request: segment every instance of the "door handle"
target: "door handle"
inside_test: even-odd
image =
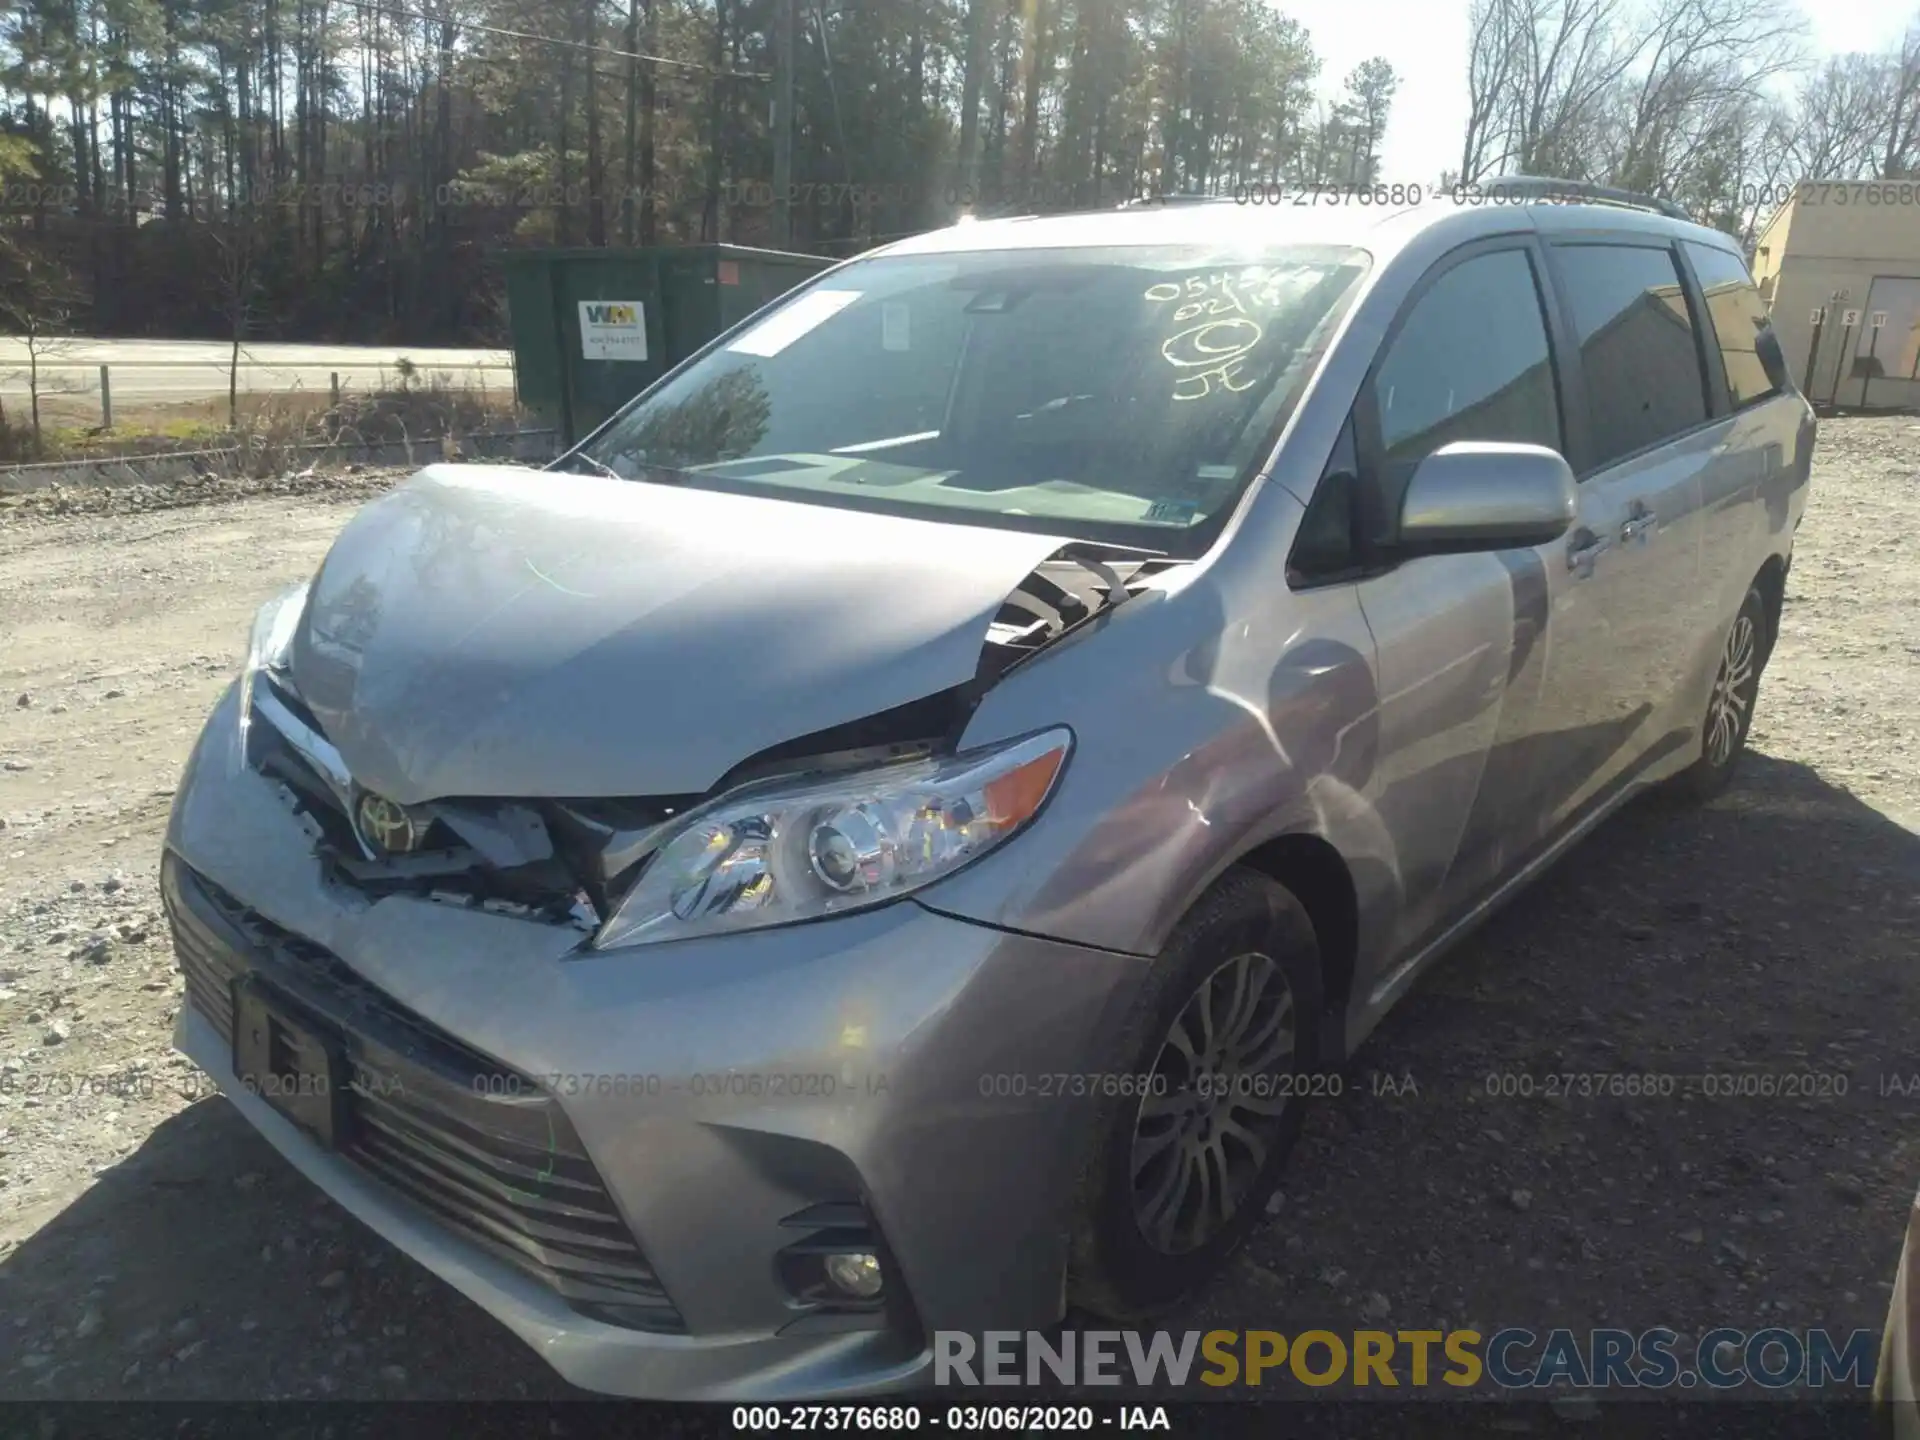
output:
[[[1583,529],[1570,542],[1566,553],[1568,569],[1583,578],[1592,575],[1596,560],[1607,550],[1611,548],[1613,542]]]
[[[1630,543],[1639,538],[1653,534],[1657,528],[1657,519],[1651,511],[1640,510],[1634,513],[1621,527],[1619,535],[1621,543]]]

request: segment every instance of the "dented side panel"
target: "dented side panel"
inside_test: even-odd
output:
[[[1372,637],[1350,586],[1293,594],[1279,578],[1278,566],[1214,565],[1126,603],[1085,637],[1014,673],[984,698],[965,737],[970,745],[1064,721],[1076,731],[1076,755],[1040,823],[1020,840],[925,893],[925,904],[954,914],[1130,953],[1154,954],[1192,901],[1229,864],[1265,839],[1289,832],[1311,832],[1336,845],[1362,887],[1363,948],[1376,948],[1400,911],[1400,863],[1374,805],[1379,709]],[[1250,522],[1271,534],[1246,536],[1248,554],[1280,554],[1302,508],[1285,490],[1269,486]]]

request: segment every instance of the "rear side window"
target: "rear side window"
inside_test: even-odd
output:
[[[1561,434],[1545,326],[1531,264],[1524,250],[1487,253],[1458,263],[1441,275],[1414,304],[1376,372],[1374,388],[1382,453],[1389,469],[1409,468],[1441,445],[1460,440],[1524,442],[1560,448]]]
[[[1738,408],[1777,393],[1784,388],[1784,376],[1770,375],[1756,347],[1757,337],[1770,326],[1767,308],[1741,260],[1729,252],[1693,242],[1683,242],[1705,298],[1709,319],[1723,362],[1733,408]]]
[[[1703,368],[1685,293],[1671,250],[1661,247],[1602,244],[1557,245],[1556,260],[1573,315],[1588,396],[1596,468],[1650,447],[1703,423],[1708,415]]]

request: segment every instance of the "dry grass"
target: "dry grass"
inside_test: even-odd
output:
[[[113,430],[100,428],[97,396],[54,393],[41,395],[41,431],[38,447],[26,422],[26,402],[14,399],[0,418],[0,463],[95,459],[213,450],[230,453],[233,468],[252,473],[289,461],[305,447],[319,445],[358,446],[397,443],[435,456],[458,451],[463,437],[514,428],[517,419],[511,389],[462,383],[446,372],[419,372],[403,366],[396,378],[378,389],[360,392],[344,388],[337,404],[327,395],[310,391],[239,393],[231,417],[226,397],[167,403],[137,401],[117,406]]]

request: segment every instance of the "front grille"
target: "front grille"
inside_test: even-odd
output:
[[[340,1037],[350,1075],[341,1153],[475,1245],[534,1276],[582,1312],[612,1323],[658,1332],[683,1332],[683,1325],[558,1103],[531,1080],[475,1051],[370,985],[331,953],[274,925],[195,874],[169,852],[163,864],[163,894],[190,1003],[232,1044],[234,981],[255,974],[313,1014]]]

